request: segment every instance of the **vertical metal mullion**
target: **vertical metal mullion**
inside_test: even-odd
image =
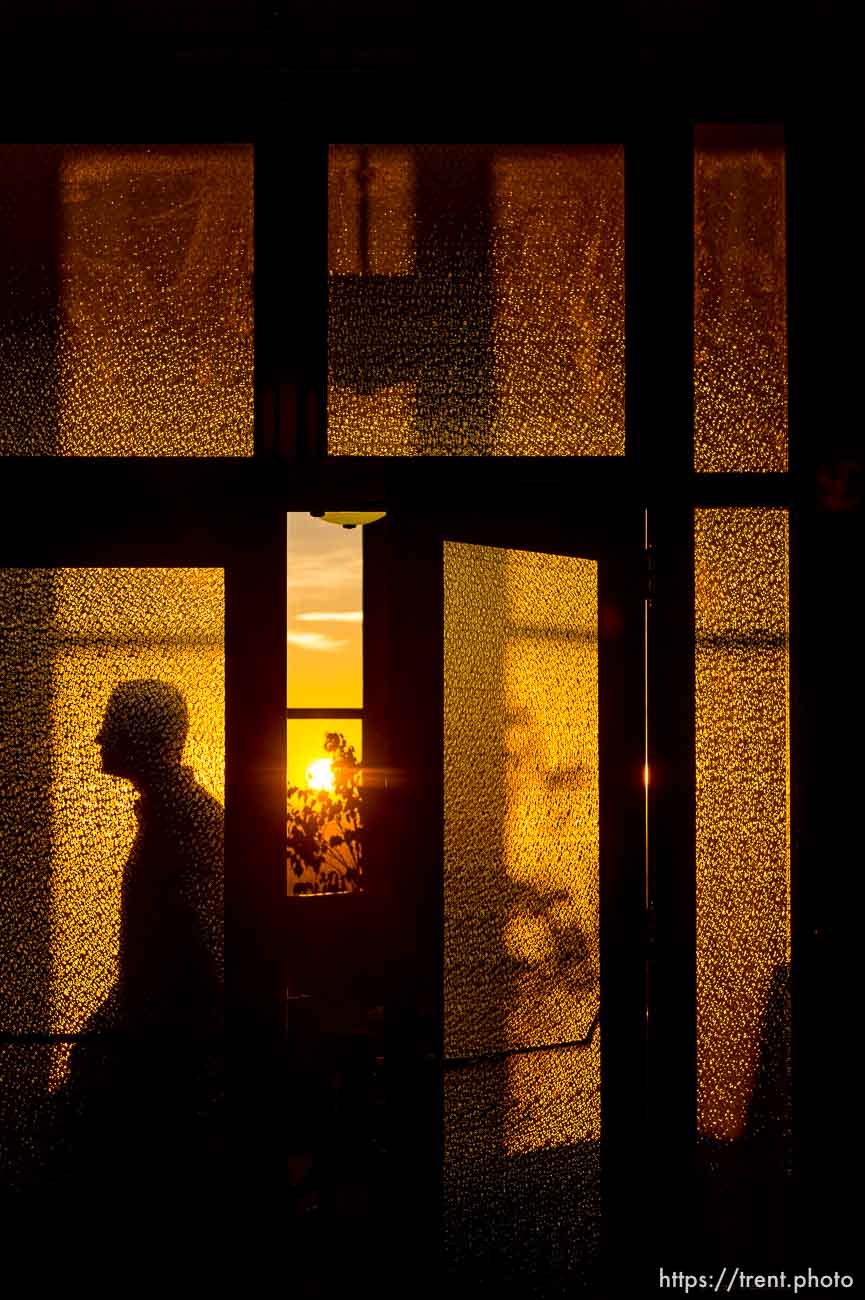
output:
[[[394,1230],[432,1270],[440,1264],[440,1198],[443,1132],[441,1060],[442,1027],[443,867],[442,564],[440,531],[434,518],[388,515],[378,528],[379,555],[388,555],[387,604],[388,654],[385,700],[387,713],[386,764],[388,770],[386,876],[377,892],[382,906],[388,967],[385,1006],[392,1199],[387,1211]]]
[[[842,326],[865,286],[865,258],[858,235],[865,203],[865,180],[853,160],[862,156],[862,118],[825,110],[798,115],[787,134],[788,269],[791,468],[798,490],[792,515],[790,552],[792,1053],[793,1063],[795,1234],[814,1259],[848,1259],[859,1229],[840,1173],[855,1156],[849,1145],[857,1104],[855,1075],[845,1068],[826,1070],[826,1045],[844,1051],[856,1016],[858,912],[846,888],[845,867],[856,857],[853,824],[858,796],[858,769],[849,762],[850,738],[861,736],[860,658],[851,595],[860,579],[862,458],[860,420],[851,417],[851,386],[843,377],[856,375],[861,349],[857,333]]]
[[[273,1209],[267,1199],[284,1180],[284,1129],[289,1113],[281,1083],[284,1022],[282,952],[285,881],[285,692],[286,556],[284,512],[258,503],[256,517],[243,513],[235,517],[226,575],[225,657],[226,688],[226,903],[226,1014],[229,1174],[252,1190],[248,1211]]]
[[[694,511],[690,502],[666,503],[650,517],[650,543],[654,552],[655,590],[649,610],[648,635],[649,834],[650,892],[654,916],[653,997],[649,1010],[652,1129],[659,1142],[652,1167],[666,1170],[667,1187],[659,1233],[666,1228],[675,1240],[693,1207],[691,1194],[696,1140],[696,816],[694,574]]]
[[[388,625],[389,559],[387,518],[363,529],[363,630],[363,763],[366,770],[364,795],[366,831],[365,848],[365,887],[373,911],[386,906],[388,895],[388,789],[391,782],[389,740],[389,669],[390,641]]]
[[[327,145],[322,141],[263,131],[256,140],[255,181],[255,345],[256,367],[256,455],[285,457],[299,465],[322,458],[326,452],[327,284]],[[291,115],[288,107],[273,106],[272,116]]]
[[[678,115],[647,119],[640,130],[628,134],[625,146],[626,411],[627,458],[641,472],[644,483],[656,483],[666,496],[690,474],[693,464],[693,155],[692,124]]]
[[[639,510],[632,506],[620,514],[616,541],[602,550],[599,567],[599,712],[601,896],[600,961],[602,1022],[601,1171],[603,1260],[606,1283],[627,1294],[642,1291],[645,1282],[646,1250],[651,1239],[645,1233],[643,1168],[646,1156],[645,1041],[644,881],[645,845],[644,786],[642,781],[644,728],[642,545],[643,521]],[[634,1248],[623,1256],[620,1248],[626,1236]]]
[[[649,540],[654,550],[655,584],[648,624],[649,841],[648,864],[649,922],[655,923],[649,966],[651,1001],[648,1010],[649,1131],[657,1144],[649,1153],[646,1188],[651,1240],[660,1254],[665,1242],[681,1252],[690,1207],[696,1127],[696,1001],[693,513],[690,499],[693,476],[693,129],[690,121],[672,116],[647,120],[626,145],[626,402],[629,453],[641,472],[649,515]]]

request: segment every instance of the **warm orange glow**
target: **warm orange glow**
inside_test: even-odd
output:
[[[695,131],[694,174],[695,291],[694,304],[694,461],[697,471],[784,471],[788,464],[785,148],[776,128],[739,125],[734,129],[701,124]]]
[[[698,1118],[701,1135],[717,1140],[737,1140],[750,1129],[753,1104],[766,1105],[771,1094],[775,1121],[784,1122],[789,1074],[790,869],[789,846],[789,535],[787,511],[763,508],[701,509],[695,513],[696,735],[697,1026]]]
[[[432,145],[332,144],[330,151],[328,191],[329,338],[328,449],[334,455],[623,455],[624,449],[624,156],[621,146]],[[417,308],[429,332],[420,368],[393,327],[400,323],[379,295],[413,282]],[[466,222],[456,246],[445,230],[455,229],[446,199],[430,201],[445,170],[464,193],[465,212],[473,202],[477,219]],[[441,314],[436,303],[453,302],[458,317]],[[431,381],[439,394],[431,408],[423,394]],[[482,336],[490,342],[476,358],[471,349]],[[488,386],[495,399],[479,398]]]
[[[649,765],[646,763],[644,766],[643,778],[644,782],[644,787],[648,790],[649,784]]]
[[[54,345],[56,386],[56,451],[71,456],[251,456],[253,448],[253,150],[251,145],[84,145],[62,148],[57,190],[57,332]]]
[[[335,791],[335,778],[331,760],[327,758],[319,758],[311,763],[306,770],[306,784],[308,789],[317,790],[325,790],[331,792]]]
[[[95,738],[111,691],[120,681],[148,677],[174,683],[185,697],[191,722],[183,760],[220,803],[224,798],[223,572],[216,569],[78,569],[60,569],[52,572],[51,746],[50,840],[52,1003],[50,1033],[76,1033],[108,994],[117,976],[123,870],[136,835],[135,791],[128,781],[103,774]],[[53,1052],[52,1083],[58,1087],[65,1081],[70,1049],[65,1044]]]
[[[444,1032],[447,1054],[460,1056],[568,1041],[586,1036],[597,1010],[599,897],[597,563],[586,559],[447,542],[444,550],[445,900]],[[596,1032],[589,1050],[564,1053],[514,1051],[486,1082],[446,1076],[446,1168],[448,1180],[480,1156],[511,1157],[600,1140],[601,1041]]]
[[[362,668],[363,604],[362,581],[362,529],[344,530],[302,512],[290,512],[287,517],[287,707],[293,709],[361,708],[363,701]],[[326,726],[317,739],[295,751],[302,755],[319,750]]]

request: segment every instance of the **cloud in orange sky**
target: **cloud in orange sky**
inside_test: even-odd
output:
[[[296,615],[297,621],[316,622],[337,622],[360,623],[364,620],[362,610],[352,610],[350,611],[337,611],[331,612],[319,611],[303,612]]]
[[[345,640],[337,640],[316,632],[308,632],[293,633],[289,632],[287,636],[287,642],[304,650],[328,652],[332,653],[339,650],[349,643]]]

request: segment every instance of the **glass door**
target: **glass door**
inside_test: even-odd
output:
[[[414,702],[402,699],[402,717],[415,726],[413,747],[441,755],[440,771],[417,776],[415,809],[427,806],[433,778],[442,794],[425,834],[439,849],[420,855],[427,880],[415,897],[416,959],[423,972],[434,1057],[439,1066],[440,1145],[426,1156],[438,1162],[443,1214],[445,1272],[477,1286],[506,1282],[545,1296],[561,1282],[576,1294],[595,1277],[607,1235],[634,1191],[635,1148],[642,1111],[643,949],[645,854],[642,521],[639,511],[585,511],[578,520],[521,513],[387,521],[392,553],[435,581],[391,582],[406,597],[396,627],[397,660],[412,659],[419,673]],[[422,816],[411,819],[415,847]]]

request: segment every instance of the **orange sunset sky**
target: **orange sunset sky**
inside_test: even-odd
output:
[[[288,514],[287,544],[288,548],[287,707],[308,709],[359,708],[362,704],[362,528],[346,529],[297,511]],[[288,720],[288,785],[304,784],[307,765],[324,754],[323,741],[327,730],[341,731],[360,754],[361,720]]]

